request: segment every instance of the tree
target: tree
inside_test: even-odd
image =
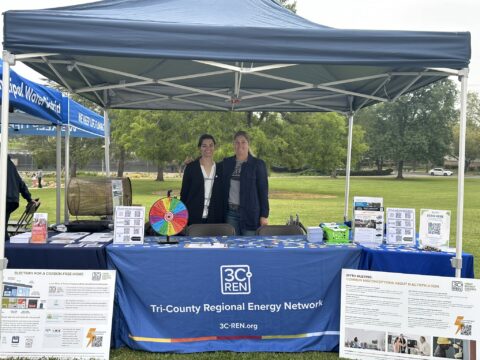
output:
[[[157,167],[157,181],[164,181],[164,169],[165,165],[177,159],[181,149],[180,142],[176,134],[180,134],[182,129],[186,128],[185,119],[180,112],[168,111],[138,111],[132,122],[130,131],[126,137],[125,141],[126,149],[134,151],[140,158],[154,162]]]
[[[465,154],[465,168],[468,172],[471,163],[475,160],[480,159],[480,98],[478,93],[473,92],[469,92],[467,98],[467,118],[466,131]],[[453,140],[452,155],[458,159],[459,145],[459,123],[454,125],[453,136]]]
[[[457,115],[455,108],[456,88],[450,80],[443,80],[402,96],[395,102],[376,105],[369,114],[369,120],[360,122],[365,128],[370,149],[377,157],[381,154],[395,162],[397,167],[397,178],[403,178],[403,166],[405,161],[420,161],[429,162],[434,164],[442,162],[444,156],[449,153],[452,136],[452,127]]]
[[[134,110],[112,110],[109,114],[111,127],[110,131],[111,141],[111,153],[118,162],[117,165],[117,177],[122,177],[125,169],[125,163],[126,159],[131,157],[131,153],[127,149],[129,141],[129,134],[132,122],[138,111]]]

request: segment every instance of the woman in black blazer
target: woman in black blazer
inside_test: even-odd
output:
[[[221,164],[216,164],[213,159],[216,143],[214,137],[208,134],[203,134],[199,139],[198,145],[201,155],[198,159],[188,164],[185,169],[183,177],[180,195],[181,200],[187,207],[189,214],[189,224],[204,223],[220,223],[224,222],[222,188],[221,182],[222,176],[222,169]]]

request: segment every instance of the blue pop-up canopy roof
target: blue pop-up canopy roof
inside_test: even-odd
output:
[[[44,10],[8,11],[4,14],[4,48],[15,54],[44,53],[43,58],[24,60],[35,70],[106,108],[124,108],[202,110],[325,111],[348,112],[381,101],[391,101],[405,93],[447,76],[433,68],[459,69],[468,67],[470,56],[470,33],[453,32],[381,31],[335,29],[313,23],[285,9],[272,0],[106,0],[87,4]]]

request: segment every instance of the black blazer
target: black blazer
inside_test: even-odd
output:
[[[186,166],[183,176],[180,198],[187,208],[189,213],[189,219],[188,224],[202,223],[202,219],[204,204],[205,191],[203,173],[202,174],[199,158]],[[224,223],[224,216],[222,186],[222,165],[218,163],[216,165],[216,172],[213,185],[212,190],[207,221],[209,223]]]
[[[266,166],[263,160],[256,158],[249,154],[246,162],[242,164],[240,176],[240,217],[241,227],[245,227],[248,230],[256,230],[260,225],[260,217],[268,218],[269,214],[268,185],[268,179]],[[230,184],[231,176],[234,170],[236,162],[235,156],[223,159],[223,167],[222,171],[223,175],[224,201],[224,208],[226,213],[228,207],[228,200],[230,188]]]

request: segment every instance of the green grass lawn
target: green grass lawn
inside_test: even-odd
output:
[[[282,177],[270,177],[270,224],[284,224],[290,214],[299,214],[301,221],[307,226],[317,225],[322,222],[343,221],[345,178],[332,179],[325,177]],[[455,247],[457,192],[457,179],[450,177],[413,177],[402,180],[397,180],[391,177],[380,178],[362,177],[353,177],[351,183],[350,194],[352,198],[357,195],[383,197],[385,207],[404,207],[415,208],[417,213],[417,232],[420,208],[452,210],[451,237],[450,245]],[[111,351],[111,359],[231,359],[319,359],[323,360],[338,359],[338,353],[322,353],[314,352],[295,354],[243,353],[238,354],[225,352],[184,355],[180,354],[153,354],[121,349]],[[480,253],[478,242],[480,238],[480,226],[476,223],[480,216],[480,178],[466,178],[465,183],[465,192],[463,246],[465,251],[471,253],[475,256]],[[132,179],[133,203],[146,206],[147,211],[155,200],[166,195],[167,189],[173,189],[175,194],[179,193],[181,183],[179,179],[156,182],[152,180]],[[31,189],[32,195],[41,199],[41,211],[49,213],[50,223],[55,221],[55,189],[49,187],[43,189]],[[479,265],[475,262],[475,273],[477,277],[480,273]],[[20,215],[21,211],[17,209],[16,216]]]

